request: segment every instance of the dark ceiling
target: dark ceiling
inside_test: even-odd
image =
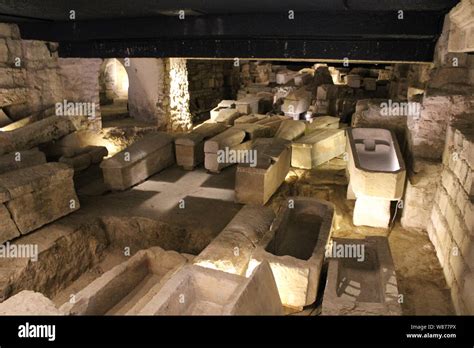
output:
[[[253,58],[343,59],[379,61],[431,61],[435,43],[440,34],[444,16],[459,0],[220,0],[34,0],[0,0],[0,21],[18,22],[23,38],[60,42],[60,55],[86,57],[162,57],[171,56],[231,58],[236,57]],[[185,10],[186,19],[178,19],[178,10]],[[69,20],[70,10],[75,10],[75,20]],[[294,10],[294,19],[290,20],[287,13]],[[403,20],[398,18],[399,10],[403,10]]]

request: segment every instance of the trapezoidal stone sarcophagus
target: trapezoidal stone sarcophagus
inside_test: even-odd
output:
[[[326,246],[330,237],[334,211],[333,206],[328,202],[312,198],[295,197],[289,199],[281,208],[268,233],[262,238],[252,256],[247,272],[251,272],[254,267],[264,261],[269,263],[274,276],[282,303],[285,306],[300,309],[315,302],[318,289],[320,275],[325,255]]]
[[[367,237],[363,239],[350,239],[334,238],[333,243],[330,247],[330,255],[326,287],[324,293],[322,308],[322,315],[401,315],[401,307],[399,303],[399,296],[395,269],[387,238],[383,237]]]
[[[173,148],[173,137],[163,132],[157,132],[146,136],[134,143],[124,150],[103,161],[100,166],[103,172],[105,184],[112,190],[124,190],[143,181],[154,174],[170,166],[175,163],[175,158]]]
[[[390,130],[378,128],[348,128],[347,132],[348,174],[349,178],[348,197],[356,200],[353,219],[354,225],[366,225],[366,226],[387,228],[390,221],[390,202],[400,200],[403,195],[406,174],[405,163],[394,133]]]
[[[266,262],[257,267],[248,278],[241,276],[194,265],[185,266],[171,278],[143,309],[139,314],[146,315],[279,315],[283,314],[283,309],[271,270]]]
[[[154,247],[138,252],[129,259],[106,272],[74,295],[74,303],[67,302],[60,307],[61,311],[67,314],[76,315],[137,315],[166,282],[170,277],[189,261],[186,257],[174,251],[166,251],[159,247]]]

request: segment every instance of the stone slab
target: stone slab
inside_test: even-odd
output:
[[[279,127],[275,135],[275,137],[291,141],[296,139],[302,135],[303,135],[306,128],[305,121],[288,120],[284,120]]]
[[[0,156],[0,174],[19,169],[33,166],[46,163],[46,158],[43,152],[39,151],[36,147],[35,149],[14,152],[3,155]]]
[[[389,227],[391,215],[390,210],[391,201],[389,200],[372,197],[364,196],[359,196],[356,200],[353,215],[353,224],[356,226],[365,226],[383,228],[387,228]]]

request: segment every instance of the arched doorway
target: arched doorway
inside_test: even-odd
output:
[[[102,119],[103,122],[108,122],[128,117],[128,101],[129,79],[128,74],[124,66],[120,60],[113,58],[103,60],[99,74],[99,96]]]

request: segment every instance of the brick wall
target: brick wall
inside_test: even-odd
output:
[[[445,148],[443,155],[443,166],[440,182],[437,188],[427,230],[431,241],[435,247],[437,255],[444,272],[447,283],[450,288],[454,305],[458,314],[474,314],[474,187],[473,183],[474,177],[474,114],[469,114],[453,121],[448,128]]]

